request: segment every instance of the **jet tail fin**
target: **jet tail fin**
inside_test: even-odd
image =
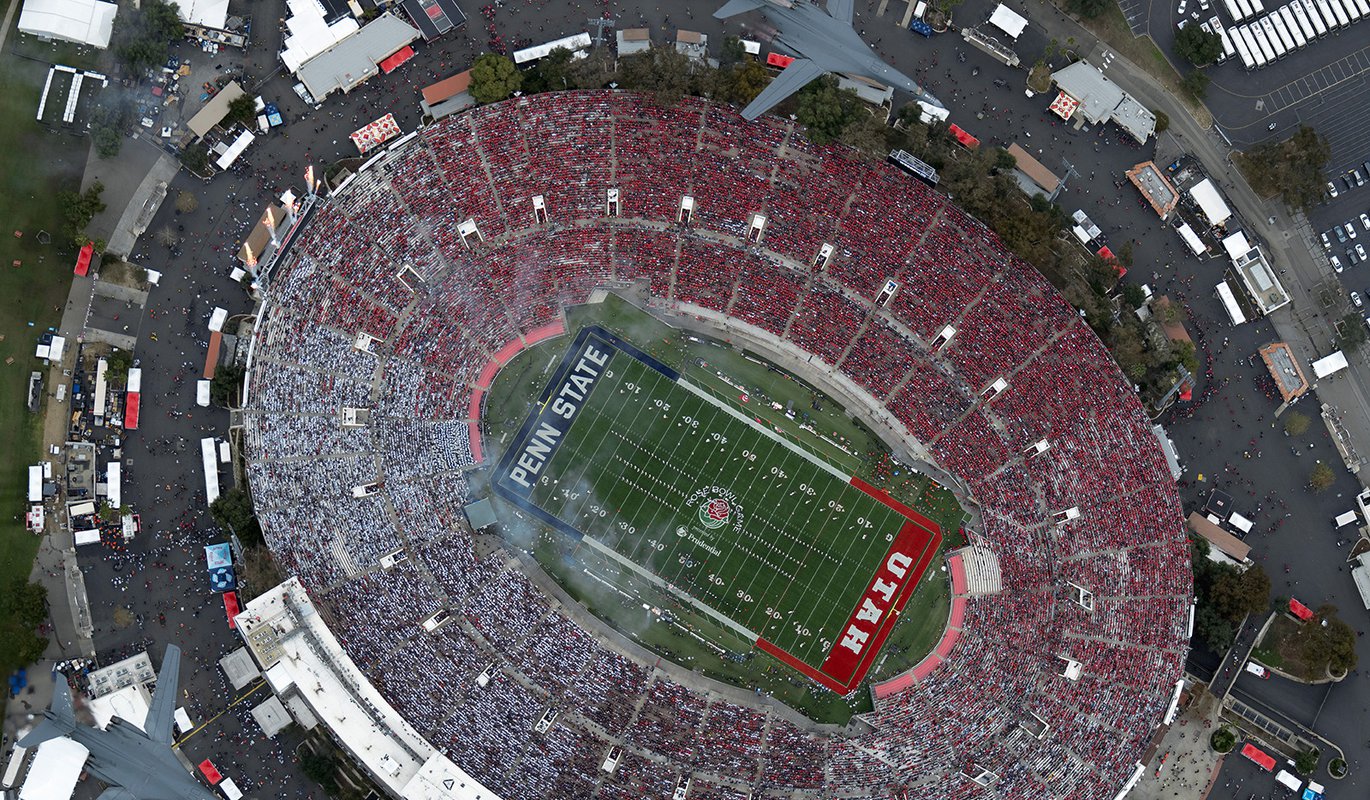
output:
[[[53,698],[49,708],[45,713],[45,719],[18,743],[21,747],[32,748],[46,741],[68,735],[75,730],[76,725],[70,692],[65,677],[59,674],[54,684]]]
[[[764,0],[729,0],[726,4],[713,13],[715,19],[726,19],[735,16],[760,8],[765,4]]]

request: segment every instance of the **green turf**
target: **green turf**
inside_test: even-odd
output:
[[[40,420],[24,407],[29,373],[41,365],[33,358],[37,335],[58,322],[69,286],[75,249],[61,239],[62,220],[56,199],[57,191],[79,188],[80,171],[84,164],[87,139],[51,133],[36,123],[35,116],[48,65],[12,55],[10,49],[18,34],[12,26],[5,53],[0,55],[0,172],[5,188],[0,194],[0,337],[0,451],[5,457],[0,467],[0,505],[8,510],[0,519],[0,581],[27,580],[40,540],[24,530],[22,519],[27,487],[27,466],[40,459]],[[36,234],[43,229],[53,235],[52,245],[41,245]],[[0,665],[10,665],[9,651],[0,643]]]
[[[717,613],[817,669],[833,646],[906,518],[855,488],[831,468],[812,462],[753,422],[736,417],[623,352],[616,351],[530,496],[533,503],[625,559],[686,593],[706,613]],[[720,528],[710,529],[701,510],[711,499],[728,510]]]
[[[519,354],[498,373],[481,416],[485,425],[487,458],[493,463],[510,444],[577,333],[585,325],[599,325],[615,332],[699,385],[726,386],[719,373],[767,404],[732,402],[832,464],[868,480],[939,524],[943,532],[943,550],[961,544],[957,531],[966,516],[950,492],[919,473],[881,459],[888,451],[880,440],[820,390],[768,366],[760,356],[699,337],[688,336],[611,294],[603,302],[568,308],[568,335],[550,340]],[[858,690],[843,697],[822,688],[784,664],[749,647],[740,635],[657,585],[551,527],[543,526],[529,547],[548,574],[595,614],[653,651],[711,677],[769,695],[820,722],[840,724],[870,709],[870,693]],[[905,607],[867,678],[883,680],[911,668],[935,647],[945,627],[949,606],[949,586],[938,556]],[[832,442],[816,438],[808,429],[823,431]],[[788,405],[796,412],[793,420],[782,412]],[[507,519],[513,508],[505,505],[501,517]]]

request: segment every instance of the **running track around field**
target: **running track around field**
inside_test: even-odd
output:
[[[548,339],[563,335],[566,331],[565,322],[559,320],[532,330],[518,338],[512,340],[505,345],[484,365],[477,378],[468,408],[468,421],[471,453],[475,463],[479,464],[483,459],[482,445],[480,436],[479,421],[484,398],[499,371],[519,353]]]

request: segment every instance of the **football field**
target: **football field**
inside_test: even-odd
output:
[[[496,467],[495,486],[500,495],[658,586],[801,672],[842,693],[858,684],[937,549],[942,535],[933,522],[834,467],[744,412],[748,398],[719,398],[679,378],[675,372],[600,327],[582,329],[530,415]]]

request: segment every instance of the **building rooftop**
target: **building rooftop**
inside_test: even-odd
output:
[[[355,33],[334,44],[302,64],[295,73],[316,100],[321,100],[334,91],[348,91],[378,72],[378,64],[388,56],[420,37],[418,30],[391,12],[386,12]]]
[[[1284,402],[1288,402],[1306,392],[1309,387],[1308,382],[1289,345],[1282,342],[1274,342],[1259,349],[1258,351],[1269,372],[1274,379]]]
[[[246,91],[235,81],[231,81],[202,107],[187,123],[187,128],[198,138],[202,138],[227,116],[229,104],[234,100],[244,95]]]
[[[1178,192],[1154,162],[1148,161],[1136,165],[1125,173],[1129,180],[1145,198],[1160,218],[1165,219],[1171,214],[1178,202],[1179,196]]]
[[[1061,182],[1059,178],[1017,143],[1009,144],[1007,151],[1016,158],[1016,169],[1025,175],[1049,197],[1053,196],[1059,187]]]

